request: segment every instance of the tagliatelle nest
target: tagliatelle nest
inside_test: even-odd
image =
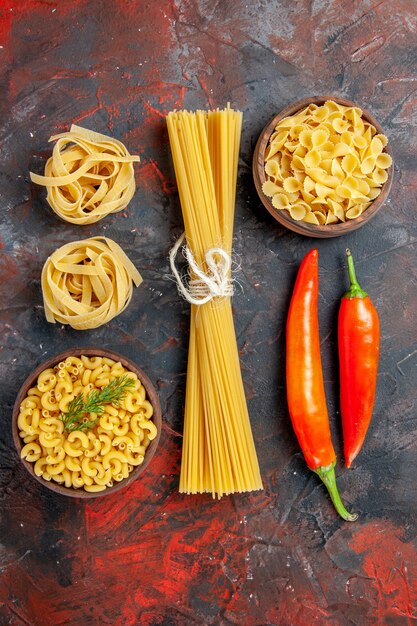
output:
[[[52,155],[46,163],[44,177],[30,172],[32,182],[47,187],[47,201],[55,213],[65,221],[81,225],[94,223],[111,213],[115,213],[124,210],[136,192],[133,163],[141,161],[139,156],[130,155],[123,143],[113,138],[73,125],[71,131],[50,137],[49,141],[56,141]]]
[[[46,261],[42,273],[42,287],[46,320],[52,323],[58,322],[69,325],[76,330],[83,330],[95,328],[104,324],[122,312],[129,304],[133,291],[133,283],[138,287],[142,280],[140,274],[118,244],[106,237],[95,237],[67,244],[56,250]]]

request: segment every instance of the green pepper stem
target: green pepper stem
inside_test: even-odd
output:
[[[348,266],[348,270],[350,282],[350,287],[348,291],[343,296],[349,299],[356,298],[364,298],[368,295],[360,286],[357,280],[353,258],[350,249],[346,248],[346,253]]]
[[[335,508],[339,515],[346,521],[356,521],[359,515],[355,513],[349,513],[344,506],[340,497],[337,487],[335,473],[334,469],[335,463],[328,466],[323,466],[313,470],[320,478],[326,487]]]
[[[346,248],[346,253],[348,265],[349,278],[352,286],[354,285],[359,287],[359,286],[356,275],[353,257],[349,248]]]

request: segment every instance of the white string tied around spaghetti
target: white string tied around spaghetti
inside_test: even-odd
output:
[[[223,249],[219,247],[214,247],[208,250],[205,254],[204,259],[208,268],[207,272],[203,271],[196,261],[190,248],[186,245],[183,248],[184,255],[187,260],[190,270],[190,275],[198,278],[192,278],[185,283],[177,269],[175,262],[178,251],[185,239],[185,233],[183,233],[176,242],[169,254],[171,269],[176,280],[179,292],[189,303],[197,305],[202,305],[207,303],[217,297],[223,298],[233,296],[234,290],[230,276],[231,262],[230,255]]]

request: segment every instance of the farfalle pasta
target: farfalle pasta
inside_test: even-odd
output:
[[[329,100],[322,105],[311,104],[301,111],[279,121],[264,153],[266,179],[262,187],[263,193],[270,198],[276,210],[287,210],[293,219],[319,225],[325,225],[358,218],[378,196],[387,178],[387,169],[393,164],[390,155],[384,151],[388,141],[386,136],[378,133],[375,127],[364,119],[360,108],[345,106]]]
[[[147,398],[146,391],[136,374],[125,368],[121,363],[105,357],[88,357],[83,355],[79,357],[71,356],[53,367],[46,369],[39,375],[35,386],[30,388],[20,407],[17,422],[19,433],[24,445],[21,450],[21,457],[34,465],[35,474],[47,481],[54,481],[68,488],[83,489],[88,492],[102,491],[129,476],[135,467],[142,464],[151,441],[157,436],[157,428],[153,420],[153,407]],[[94,425],[86,430],[73,430],[68,432],[65,427],[65,416],[68,412],[68,405],[80,394],[86,397],[94,390],[101,390],[112,381],[126,376],[133,382],[119,404],[105,404],[101,415],[86,415],[84,420],[93,419]]]

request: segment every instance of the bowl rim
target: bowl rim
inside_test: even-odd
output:
[[[112,350],[86,347],[84,348],[72,348],[54,355],[41,363],[28,375],[18,391],[12,412],[12,435],[17,454],[19,459],[31,476],[46,488],[56,493],[69,497],[84,499],[92,499],[112,494],[125,488],[138,478],[146,469],[150,463],[155,453],[159,443],[162,427],[162,416],[160,402],[155,388],[147,375],[130,359]],[[157,435],[151,442],[146,452],[143,463],[133,469],[129,476],[100,492],[88,492],[83,489],[75,489],[71,487],[66,487],[52,481],[46,481],[41,476],[37,476],[34,471],[34,463],[21,458],[22,441],[17,423],[20,406],[27,394],[28,389],[32,386],[41,372],[50,367],[71,356],[82,356],[80,355],[108,357],[120,362],[127,368],[135,373],[145,388],[147,396],[153,407],[154,411],[152,419],[157,428]]]
[[[293,231],[306,236],[326,238],[344,235],[361,227],[375,216],[388,197],[392,184],[394,172],[394,161],[387,171],[388,177],[381,189],[381,193],[364,212],[357,218],[346,222],[326,225],[316,225],[293,220],[286,210],[279,211],[274,208],[271,201],[262,191],[262,185],[266,178],[264,170],[264,154],[270,137],[278,121],[296,113],[310,104],[322,104],[329,99],[345,106],[352,106],[360,108],[365,119],[375,126],[379,134],[386,134],[380,124],[367,109],[352,101],[339,96],[321,95],[301,99],[290,104],[270,119],[261,132],[257,141],[254,152],[252,164],[252,170],[255,186],[261,202],[271,215],[282,225]],[[392,157],[392,153],[389,144],[383,150]]]

